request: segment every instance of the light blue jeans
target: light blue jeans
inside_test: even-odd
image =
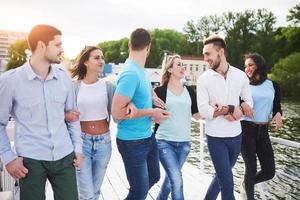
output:
[[[183,187],[183,181],[182,176],[181,169],[190,151],[191,147],[190,142],[177,142],[162,140],[157,140],[160,161],[163,166],[165,170],[166,174],[163,184],[158,195],[157,200],[167,200],[170,193],[171,193],[172,200],[184,200]]]
[[[79,192],[79,196],[80,200],[98,200],[101,192],[100,190],[105,174],[111,156],[112,150],[110,132],[108,132],[103,134],[94,136],[89,134],[83,133],[81,134],[83,141],[83,153],[84,159],[80,167],[77,171]]]

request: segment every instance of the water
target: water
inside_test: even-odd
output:
[[[300,149],[292,148],[277,144],[273,144],[276,166],[276,175],[272,180],[265,182],[267,184],[263,188],[266,194],[266,199],[277,199],[300,200]],[[282,104],[283,110],[283,121],[284,125],[281,130],[276,130],[274,126],[270,128],[270,135],[276,137],[287,139],[293,141],[300,142],[300,101],[283,100]],[[194,165],[199,166],[199,154],[200,150],[199,133],[199,124],[192,122],[192,149],[187,161]],[[244,165],[242,157],[240,155],[234,169],[234,177],[235,189],[238,193],[239,191],[240,184],[244,174]],[[214,173],[214,169],[206,145],[204,159],[204,169],[205,173],[213,175]],[[256,198],[261,199],[258,192],[256,192]]]

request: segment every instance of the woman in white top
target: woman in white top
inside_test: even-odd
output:
[[[113,85],[99,78],[99,76],[103,69],[105,63],[102,50],[97,47],[92,46],[84,48],[78,57],[74,67],[71,71],[72,77],[78,79],[74,84],[78,111],[71,111],[66,114],[66,121],[76,120],[79,116],[83,142],[83,153],[84,159],[80,169],[77,170],[77,174],[79,190],[79,196],[81,200],[98,200],[100,193],[100,188],[111,156],[112,148],[109,128],[111,101],[114,91]]]

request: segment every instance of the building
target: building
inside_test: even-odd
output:
[[[181,56],[186,72],[185,73],[185,78],[187,85],[191,85],[196,86],[198,77],[205,71],[208,69],[208,63],[203,60],[203,56]]]
[[[6,70],[6,63],[7,63],[9,58],[8,55],[8,49],[10,46],[10,45],[14,43],[18,40],[23,40],[27,38],[28,33],[22,32],[11,31],[5,30],[0,30],[0,73]]]
[[[181,56],[182,61],[185,68],[185,81],[187,85],[196,86],[198,77],[205,71],[208,69],[208,63],[203,60],[203,56]],[[162,66],[163,66],[166,61],[168,56],[171,56],[166,54],[165,53]]]

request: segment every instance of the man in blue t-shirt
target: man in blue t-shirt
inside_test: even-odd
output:
[[[152,108],[152,92],[151,85],[144,67],[146,59],[149,54],[151,45],[151,38],[149,33],[146,29],[139,28],[132,32],[129,42],[129,56],[125,63],[124,69],[117,79],[116,84],[116,90],[112,104],[112,116],[118,119],[123,119],[118,123],[117,140],[117,146],[123,160],[127,177],[130,187],[129,192],[126,199],[135,200],[141,200],[146,199],[148,191],[160,178],[158,153],[156,140],[151,130],[151,122],[152,120],[158,123],[166,119],[169,113],[159,108]]]

